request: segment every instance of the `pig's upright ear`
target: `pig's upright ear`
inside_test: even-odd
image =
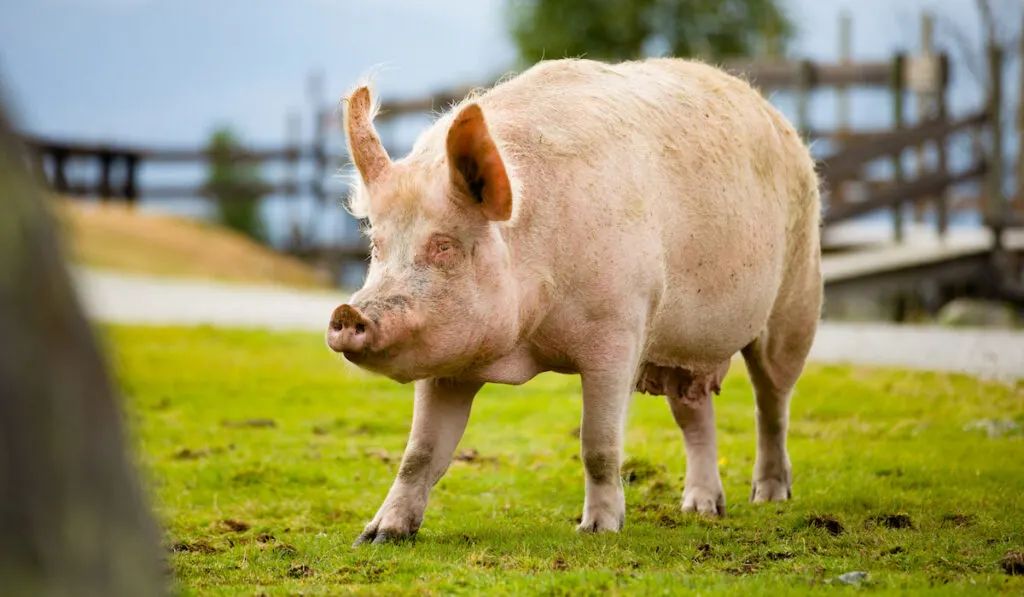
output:
[[[480,206],[485,217],[492,221],[505,221],[510,219],[512,214],[512,194],[510,181],[502,158],[488,130],[482,109],[477,103],[470,103],[461,109],[450,126],[447,136],[446,147],[451,179],[454,185]]]
[[[391,166],[391,161],[373,126],[373,107],[369,88],[361,85],[345,99],[344,115],[343,122],[350,155],[364,183],[371,187],[385,172]]]

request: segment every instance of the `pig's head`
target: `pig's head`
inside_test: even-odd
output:
[[[358,87],[345,101],[344,123],[350,156],[359,175],[350,208],[354,215],[368,220],[371,256],[365,285],[332,313],[326,335],[327,346],[361,367],[403,383],[426,377],[449,377],[494,359],[511,349],[518,336],[518,303],[508,247],[500,226],[512,217],[513,193],[509,174],[478,103],[468,103],[436,123],[407,158],[392,162],[373,127],[373,107],[368,87]]]

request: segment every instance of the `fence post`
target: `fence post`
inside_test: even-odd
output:
[[[810,93],[815,84],[815,66],[813,62],[809,60],[801,60],[799,64],[797,92],[797,127],[801,136],[805,136],[810,132],[809,113],[808,114],[809,106]]]
[[[322,188],[324,153],[324,136],[322,111],[323,79],[323,73],[318,71],[310,74],[307,81],[307,96],[309,100],[312,114],[312,122],[313,128],[312,133],[311,150],[313,161],[313,174],[310,185],[310,192],[316,200],[316,208],[322,208],[323,198]]]
[[[1016,205],[1019,215],[1024,216],[1024,23],[1021,27],[1020,45],[1018,51],[1018,80],[1020,84],[1018,91],[1018,108],[1017,112],[1018,122],[1018,134],[1016,190]],[[1024,221],[1019,222],[1024,226]]]
[[[835,85],[837,102],[837,124],[836,133],[832,140],[841,146],[845,146],[849,140],[849,103],[848,90],[845,84]],[[844,11],[840,13],[839,28],[839,47],[840,63],[845,64],[850,63],[852,56],[852,20],[848,12]],[[830,204],[838,205],[846,202],[844,183],[841,183],[830,189]]]
[[[1002,119],[1002,81],[1003,49],[995,44],[988,46],[988,63],[989,91],[988,104],[991,141],[986,194],[985,216],[990,220],[990,226],[995,227],[997,246],[1001,244],[1001,229],[1005,221],[1005,201],[1003,201],[1003,173],[1004,167]]]
[[[946,122],[948,115],[948,98],[950,61],[948,53],[942,53],[939,58],[940,71],[939,90],[936,99],[936,118]],[[944,239],[948,228],[951,196],[948,189],[943,189],[936,198],[936,209],[937,231],[940,240]],[[947,148],[948,138],[937,139],[937,168],[944,176],[949,174]]]
[[[107,202],[112,198],[111,177],[111,171],[115,155],[109,152],[101,152],[99,156],[100,166],[100,178],[98,192],[101,202]]]
[[[286,143],[286,161],[285,168],[287,173],[285,183],[286,194],[291,200],[293,205],[297,206],[300,195],[298,170],[301,139],[301,120],[299,114],[291,110],[286,117],[285,131]],[[306,243],[305,235],[300,222],[300,218],[293,207],[290,228],[289,240],[293,252],[302,249]],[[312,217],[310,221],[316,221]]]
[[[130,207],[134,207],[138,197],[137,184],[137,170],[139,163],[138,155],[129,154],[125,156],[125,166],[126,170],[125,179],[124,195]]]
[[[54,149],[51,153],[53,162],[54,176],[54,190],[59,194],[66,194],[69,189],[65,169],[68,156],[64,150],[60,149]]]
[[[845,144],[850,127],[850,118],[848,87],[844,84],[836,85],[837,109],[837,126],[838,138]],[[849,13],[845,10],[840,13],[839,50],[839,62],[845,65],[850,63],[852,59],[852,19]]]
[[[323,73],[318,71],[310,75],[307,89],[312,111],[313,123],[313,130],[312,151],[314,162],[314,178],[311,187],[311,192],[317,200],[318,208],[323,206],[323,193],[322,184],[326,162],[323,99],[322,101],[324,82]]]
[[[921,25],[920,52],[919,59],[923,62],[930,61],[934,55],[933,33],[934,29],[934,15],[924,10],[921,15]],[[914,94],[917,124],[921,124],[928,119],[934,105],[934,97],[933,90],[927,90],[917,89]],[[918,177],[924,175],[926,169],[925,142],[915,148],[916,159],[915,172]],[[913,208],[915,221],[919,223],[923,222],[925,208],[930,198],[926,196],[919,201],[914,202]]]
[[[891,74],[891,88],[893,99],[893,130],[899,130],[904,128],[904,76],[905,54],[897,53],[893,59]],[[903,239],[903,204],[897,204],[893,208],[894,239],[896,243],[901,243]],[[904,173],[902,159],[902,151],[897,151],[893,157],[893,176],[894,184],[898,185],[904,181]]]

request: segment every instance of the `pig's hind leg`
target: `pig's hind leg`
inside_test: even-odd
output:
[[[789,291],[776,304],[765,329],[753,342],[742,350],[756,398],[757,445],[750,498],[751,502],[784,501],[792,496],[792,469],[786,445],[788,429],[790,397],[807,360],[817,328],[822,300],[819,270],[813,266],[798,275],[807,283],[789,287]]]
[[[661,367],[649,364],[645,365],[638,389],[653,394],[666,396],[675,420],[683,433],[686,456],[686,470],[682,500],[682,510],[709,516],[724,516],[726,512],[726,501],[719,470],[713,396],[720,392],[722,381],[731,363],[727,361],[716,368],[695,374],[687,369],[672,367]]]
[[[379,544],[407,538],[415,534],[420,527],[431,490],[442,477],[450,464],[452,455],[465,430],[474,397],[481,387],[480,383],[429,379],[416,382],[413,420],[409,440],[395,480],[382,506],[355,542],[355,546],[369,542]]]

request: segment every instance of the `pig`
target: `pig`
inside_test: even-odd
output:
[[[464,432],[474,398],[484,383],[522,384],[544,371],[580,375],[582,389],[581,456],[586,486],[578,532],[619,532],[626,521],[621,469],[624,420],[634,392],[665,397],[684,438],[686,470],[681,510],[714,517],[727,514],[719,468],[713,403],[734,356],[741,353],[756,396],[756,453],[749,501],[757,503],[790,499],[792,475],[787,443],[790,398],[816,335],[822,304],[819,179],[809,149],[788,121],[749,82],[702,61],[678,58],[651,58],[613,63],[584,59],[546,60],[452,106],[419,136],[406,157],[392,161],[372,124],[379,106],[367,80],[343,97],[343,124],[354,177],[346,209],[364,223],[371,254],[363,286],[331,313],[325,339],[329,348],[359,368],[414,387],[414,412],[408,441],[391,490],[354,545],[406,539],[419,531],[432,487],[441,479]]]

